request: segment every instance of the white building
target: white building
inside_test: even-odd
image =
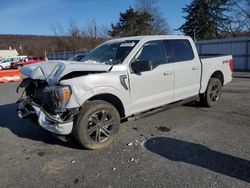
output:
[[[16,49],[10,49],[8,50],[0,50],[0,58],[9,57],[19,56],[18,55],[18,51],[17,53]]]

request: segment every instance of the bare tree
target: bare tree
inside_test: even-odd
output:
[[[50,29],[49,27],[50,31],[52,31],[53,32],[55,36],[61,36],[65,34],[63,33],[65,33],[63,28],[60,22],[56,22],[58,23],[50,23]]]
[[[136,9],[141,12],[147,12],[151,15],[152,15],[153,20],[151,24],[152,28],[152,34],[168,34],[170,33],[170,29],[168,24],[167,23],[166,19],[162,17],[162,14],[160,10],[158,5],[157,4],[157,0],[137,0],[136,3]]]
[[[106,40],[107,40],[107,30],[105,30],[97,25],[95,19],[92,20],[86,23],[84,28],[80,27],[75,19],[70,19],[69,22],[66,32],[64,30],[60,23],[55,24],[51,24],[50,27],[51,30],[57,38],[55,51],[89,51],[91,50],[102,42]]]
[[[221,25],[223,32],[221,33],[222,37],[231,37],[248,36],[250,33],[250,0],[231,0],[231,5],[229,13],[229,17],[228,21],[221,24]]]

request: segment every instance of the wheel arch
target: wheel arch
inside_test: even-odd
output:
[[[224,83],[224,77],[223,73],[219,70],[216,71],[212,74],[210,78],[216,78],[220,80],[223,87]]]
[[[85,103],[89,101],[98,100],[102,100],[107,102],[113,105],[117,110],[120,116],[120,118],[124,118],[126,116],[125,114],[125,110],[124,106],[122,102],[118,97],[113,94],[109,93],[104,93],[102,94],[98,94],[94,96],[93,96],[86,101]],[[84,104],[83,105],[84,107]]]

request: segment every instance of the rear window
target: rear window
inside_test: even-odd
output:
[[[171,50],[173,55],[172,60],[172,62],[186,61],[191,60],[194,58],[193,50],[191,46],[189,41],[187,40],[168,40],[168,44]]]

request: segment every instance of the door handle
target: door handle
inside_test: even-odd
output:
[[[166,71],[165,73],[164,71],[164,76],[171,75],[173,74],[173,71]]]
[[[200,68],[198,66],[194,66],[193,68],[192,66],[192,70],[198,70]]]

